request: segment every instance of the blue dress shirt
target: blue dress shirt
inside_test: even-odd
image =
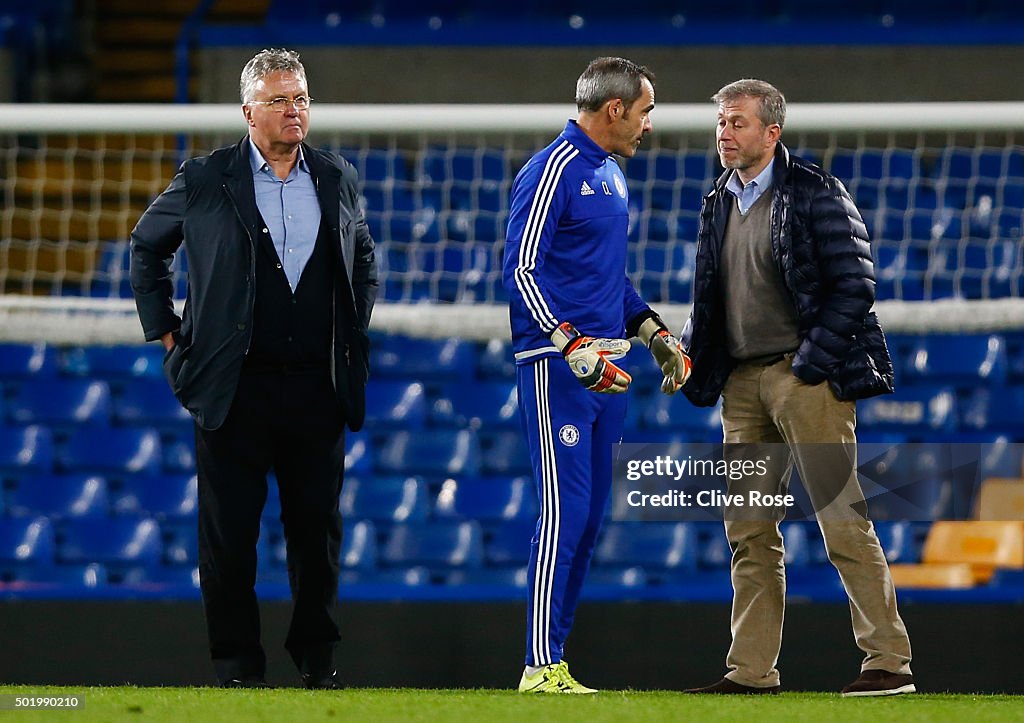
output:
[[[296,290],[303,271],[313,252],[319,231],[321,213],[314,180],[300,148],[298,161],[286,179],[280,180],[255,145],[250,141],[250,156],[257,206],[266,225],[261,231],[269,234],[273,245],[278,254],[292,292]]]
[[[738,173],[734,171],[727,182],[726,189],[736,197],[741,215],[745,215],[762,194],[770,188],[773,181],[772,172],[774,164],[773,158],[762,172],[754,179],[744,186],[740,180]]]

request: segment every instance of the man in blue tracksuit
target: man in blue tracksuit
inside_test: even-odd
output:
[[[519,685],[520,692],[594,693],[571,677],[562,654],[611,490],[612,446],[621,439],[630,375],[613,362],[629,350],[629,337],[637,336],[648,346],[665,375],[661,389],[670,395],[680,388],[689,374],[689,360],[662,321],[639,296],[626,276],[628,197],[624,176],[611,154],[632,157],[651,126],[650,114],[654,106],[654,75],[644,67],[622,58],[599,58],[590,63],[576,84],[577,119],[569,121],[560,136],[527,163],[513,183],[503,271],[504,283],[510,294],[510,313],[521,419],[528,441],[541,510],[529,560],[526,667]]]

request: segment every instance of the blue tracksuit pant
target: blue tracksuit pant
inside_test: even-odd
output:
[[[626,404],[626,394],[600,394],[584,389],[561,357],[546,357],[532,363],[520,365],[517,370],[520,415],[528,443],[541,512],[531,546],[528,574],[527,641],[526,664],[539,666],[560,662],[605,511],[611,487],[613,445],[621,440]]]

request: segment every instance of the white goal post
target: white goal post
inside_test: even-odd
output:
[[[116,215],[122,228],[130,228],[140,209],[139,195],[151,197],[171,179],[168,172],[182,157],[202,153],[241,137],[245,128],[238,105],[36,105],[0,105],[0,135],[6,200],[0,250],[0,341],[44,341],[60,344],[103,344],[142,342],[141,330],[130,299],[65,294],[68,278],[86,284],[101,273],[89,266],[75,277],[61,255],[69,248],[127,240],[106,238],[100,225],[87,222],[91,216]],[[809,149],[816,159],[876,147],[883,156],[895,149],[912,157],[941,156],[946,148],[1024,150],[1024,103],[964,103],[844,104],[791,104],[783,138],[792,148]],[[401,149],[415,156],[426,148],[505,148],[505,158],[519,159],[545,145],[576,112],[572,105],[316,105],[312,111],[311,138],[314,144],[349,149]],[[477,340],[508,337],[507,307],[490,293],[460,296],[451,303],[425,298],[394,300],[382,297],[374,313],[373,328],[384,332],[433,337],[458,336]],[[987,298],[892,299],[878,302],[877,310],[886,330],[905,333],[978,332],[1024,329],[1024,300],[1016,291]],[[686,152],[713,155],[714,108],[712,104],[659,105],[653,114],[654,134],[644,146],[650,154]],[[676,330],[687,315],[689,298],[673,298],[669,292],[654,304]],[[435,241],[380,238],[382,253],[392,241],[404,251]],[[951,268],[935,271],[936,278],[951,279],[957,297],[964,274]],[[54,270],[31,266],[39,249],[55,255]],[[1020,275],[1020,235],[1002,242],[1019,248],[1008,273]],[[1001,179],[993,178],[990,205],[1003,203]],[[151,168],[146,180],[131,175],[132,163],[148,163]],[[696,216],[697,207],[666,209],[667,217]],[[432,289],[447,271],[424,271]],[[144,139],[170,135],[177,141],[153,146]],[[668,244],[693,242],[671,232]],[[983,268],[976,276],[986,279],[982,298],[989,293],[988,274]],[[411,271],[384,268],[396,280]],[[500,239],[484,244],[492,255]],[[29,160],[43,170],[26,173]],[[40,291],[41,279],[57,292]],[[83,214],[87,221],[76,225],[76,214]],[[442,235],[439,243],[457,246]],[[113,175],[115,157],[119,175]]]

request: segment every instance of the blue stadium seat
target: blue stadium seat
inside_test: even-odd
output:
[[[434,505],[434,516],[440,518],[454,518],[475,519],[483,523],[507,522],[517,520],[536,521],[538,513],[538,503],[532,480],[527,477],[485,479],[469,478],[459,480],[449,479],[443,483]]]
[[[1012,384],[1019,384],[1024,382],[1024,332],[1019,331],[1005,334],[1005,338],[1007,345],[1008,367],[1008,377]]]
[[[511,382],[494,381],[473,383],[467,380],[460,383],[447,385],[442,393],[433,403],[431,409],[431,423],[459,427],[467,427],[475,429],[520,429],[520,421],[516,385]]]
[[[172,474],[192,474],[196,469],[195,434],[193,429],[187,426],[183,426],[173,431],[165,432],[161,435],[161,445],[162,449],[161,462],[162,469],[166,472]]]
[[[504,379],[512,381],[516,380],[516,367],[510,344],[498,339],[492,339],[487,342],[479,356],[479,374],[484,379]]]
[[[662,154],[656,154],[646,150],[638,150],[633,157],[627,160],[625,164],[625,174],[629,182],[643,183],[654,176],[654,161]]]
[[[988,584],[990,588],[1003,589],[1007,588],[1019,591],[1018,600],[1024,593],[1024,570],[1016,569],[996,569]]]
[[[875,397],[862,401],[858,406],[858,429],[879,432],[897,432],[909,438],[933,438],[937,435],[954,433],[958,427],[956,394],[952,386],[903,386],[898,388],[895,394]]]
[[[951,461],[947,452],[949,446],[931,443],[897,445],[864,443],[859,445],[859,469],[861,473],[861,481],[871,518],[879,520],[933,520],[943,516],[952,504]]]
[[[92,519],[69,519],[62,522],[57,532],[59,562],[69,564],[87,564],[93,562],[103,563],[109,568],[124,569],[131,566],[147,566],[159,563],[162,550],[159,525],[153,519],[111,518],[106,520]]]
[[[112,506],[115,514],[152,517],[159,520],[179,518],[193,518],[197,513],[198,501],[197,478],[194,474],[173,476],[145,477],[127,477],[113,494]]]
[[[386,474],[462,475],[477,475],[480,469],[480,449],[476,434],[469,430],[452,431],[442,430],[420,431],[422,432],[399,431],[392,434],[381,447],[376,463],[377,469]]]
[[[530,475],[532,471],[532,466],[530,452],[522,431],[486,432],[480,433],[480,446],[482,459],[480,468],[484,475],[492,476],[507,476]]]
[[[528,570],[526,566],[521,567],[501,568],[481,568],[457,570],[448,573],[444,578],[444,583],[449,586],[464,585],[488,585],[516,589],[525,589],[528,582]],[[588,581],[593,576],[594,572],[592,569],[588,574]]]
[[[73,589],[77,588],[92,589],[103,588],[110,583],[110,575],[105,566],[98,563],[92,563],[85,565],[68,565],[37,567],[28,567],[13,572],[13,577],[20,582],[51,584],[56,584]]]
[[[164,565],[193,567],[198,564],[198,533],[196,520],[179,519],[165,520],[160,524],[160,535],[162,551],[161,556]],[[264,536],[261,531],[261,541]]]
[[[57,431],[66,431],[78,425],[108,426],[111,418],[111,396],[109,387],[105,381],[57,379],[53,380],[28,380],[22,383],[14,397],[10,400],[8,413],[10,421],[18,425],[45,424]]]
[[[357,168],[361,182],[371,184],[394,180],[402,181],[408,178],[407,167],[404,158],[398,150],[386,150],[366,149],[354,157],[347,157]]]
[[[163,430],[187,431],[192,429],[192,417],[174,396],[166,382],[161,379],[153,381],[133,381],[122,384],[114,396],[113,403],[114,419],[119,424],[129,426],[148,426]]]
[[[344,526],[343,539],[340,560],[342,567],[346,569],[365,570],[371,570],[376,567],[378,555],[377,536],[376,530],[372,522],[365,520],[360,520],[353,522],[346,522]]]
[[[780,532],[783,537],[785,552],[784,561],[788,568],[798,569],[822,562],[826,559],[824,553],[823,545],[815,522],[790,521],[780,524]],[[732,552],[721,523],[714,522],[698,523],[695,536],[699,541],[699,548],[696,562],[701,569],[715,570],[730,569]]]
[[[896,290],[898,281],[904,276],[906,265],[906,253],[899,243],[888,241],[879,241],[874,247],[876,282],[876,297],[880,299],[890,299],[900,297]]]
[[[345,436],[345,459],[344,466],[346,475],[359,475],[366,474],[372,471],[374,464],[374,452],[371,439],[366,432],[353,433],[347,432]]]
[[[89,295],[93,297],[112,298],[131,298],[132,294],[129,277],[130,257],[130,244],[125,240],[103,241],[95,275],[89,286]]]
[[[371,367],[376,375],[383,377],[398,377],[411,380],[434,381],[458,381],[475,376],[476,358],[473,342],[453,338],[441,340],[412,339],[395,335],[376,338],[371,346]]]
[[[161,461],[161,445],[159,435],[155,430],[146,428],[115,428],[107,429],[81,428],[72,433],[68,440],[57,453],[56,460],[60,470],[102,473],[111,476],[122,476],[130,474],[155,474],[159,469]]]
[[[517,567],[526,565],[529,559],[532,538],[536,534],[537,520],[514,520],[502,524],[494,528],[487,536],[485,549],[486,564],[497,567]]]
[[[915,546],[910,522],[905,521],[875,521],[874,527],[887,561],[892,564],[901,563],[915,563],[920,562],[920,549]]]
[[[0,518],[0,574],[6,576],[16,571],[34,567],[51,568],[55,560],[55,537],[52,525],[49,519],[44,516],[34,518]]]
[[[0,378],[6,381],[34,377],[44,378],[53,376],[58,371],[58,356],[54,348],[42,343],[32,344],[2,343],[0,347]]]
[[[150,590],[156,586],[169,597],[191,597],[192,593],[200,590],[200,581],[198,568],[195,564],[178,566],[165,564],[146,567],[136,567],[127,569],[115,576],[111,576],[111,582],[122,587],[131,587],[135,586]]]
[[[63,373],[78,376],[97,377],[109,380],[122,380],[134,378],[143,378],[164,381],[163,362],[165,351],[159,343],[145,345],[128,345],[77,347],[66,350],[62,356],[61,365]]]
[[[427,415],[427,405],[423,385],[419,382],[411,382],[395,380],[370,380],[366,392],[366,423],[376,428],[394,428],[417,429],[423,426]]]
[[[475,568],[481,566],[483,559],[483,540],[481,528],[475,521],[450,522],[446,521],[437,521],[429,524],[411,525],[404,524],[395,526],[388,538],[379,558],[380,564],[390,567],[410,567],[422,565],[432,568]]]
[[[811,547],[817,535],[817,523],[811,522],[790,521],[780,524],[780,532],[783,537],[785,551],[784,562],[787,567],[797,568],[804,567],[810,564],[812,560]],[[822,545],[819,537],[816,544]]]
[[[1000,335],[937,335],[922,338],[909,357],[909,362],[903,369],[906,380],[913,382],[951,384],[961,386],[974,386],[980,384],[1002,386],[1006,379],[1008,365],[1005,342]]]
[[[48,427],[33,425],[26,427],[0,426],[0,472],[27,474],[48,472],[52,469],[54,452],[52,435]]]
[[[902,383],[904,370],[907,364],[911,363],[914,350],[922,343],[923,337],[913,335],[897,333],[886,333],[885,338],[893,363],[898,384]]]
[[[832,174],[838,178],[849,188],[853,180],[857,174],[855,170],[856,159],[856,155],[852,152],[847,151],[843,149],[836,149],[830,158],[827,169]]]
[[[963,425],[965,429],[983,431],[994,434],[1007,434],[1018,441],[1024,441],[1024,417],[1021,412],[1024,406],[1024,387],[1017,386],[1004,389],[977,388],[963,403]]]
[[[46,515],[56,517],[92,517],[109,515],[110,510],[107,483],[100,475],[36,475],[21,477],[10,494],[8,512],[14,516],[27,516]]]
[[[710,408],[704,407],[695,407],[686,400],[678,395],[669,396],[659,393],[653,395],[645,407],[643,414],[643,426],[648,429],[680,432],[690,436],[695,441],[720,441],[722,436],[720,404]]]
[[[632,566],[624,568],[612,568],[594,567],[588,571],[586,582],[587,589],[592,591],[592,586],[607,586],[626,589],[639,588],[658,582],[657,578],[653,579],[643,567]]]
[[[701,189],[709,189],[712,181],[716,179],[721,173],[722,169],[717,156],[714,152],[699,152],[691,151],[684,154],[682,160],[682,177],[685,183]]]
[[[983,480],[990,477],[1024,477],[1024,446],[1014,443],[1005,435],[979,445],[979,456],[980,464],[978,472],[979,479]]]
[[[681,522],[617,522],[606,525],[597,544],[594,557],[595,563],[601,566],[623,568],[638,565],[649,571],[691,571],[696,569],[697,551],[696,530],[691,525]]]
[[[340,560],[342,569],[364,571],[372,571],[377,567],[378,550],[376,529],[372,522],[365,520],[344,523]],[[269,560],[260,561],[261,566],[266,565],[285,567],[287,563],[287,543],[282,528],[278,525],[268,525],[261,533],[261,538],[267,536],[269,543]]]
[[[421,477],[411,476],[407,477],[385,477],[349,479],[343,485],[338,507],[344,519],[360,519],[365,518],[384,524],[396,523],[421,522],[426,518],[430,508],[429,493],[426,482]]]
[[[415,566],[408,568],[395,569],[357,570],[342,570],[340,580],[342,585],[365,583],[377,585],[399,585],[407,587],[419,587],[431,584],[435,581],[430,569],[424,566]]]
[[[452,175],[448,151],[445,147],[427,147],[420,154],[417,160],[416,169],[417,180],[424,185],[439,185],[451,180]]]

